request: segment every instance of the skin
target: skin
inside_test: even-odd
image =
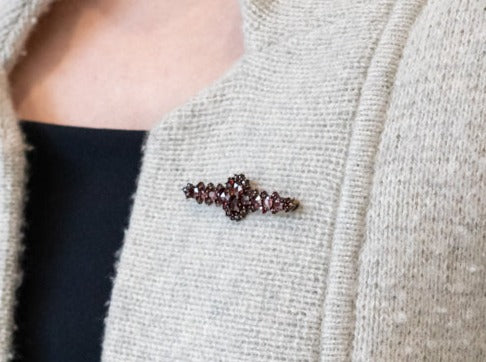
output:
[[[222,75],[242,56],[244,50],[241,17],[238,0],[147,0],[143,1],[129,0],[58,0],[53,2],[48,12],[43,14],[35,25],[26,44],[26,55],[19,58],[9,77],[14,105],[18,118],[48,123],[99,128],[110,128],[134,130],[148,130],[155,126],[167,113],[185,102]]]

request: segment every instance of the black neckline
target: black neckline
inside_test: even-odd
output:
[[[28,119],[20,119],[19,123],[23,127],[38,127],[54,129],[62,129],[68,131],[76,131],[93,132],[118,133],[147,133],[149,130],[133,130],[129,129],[109,128],[104,128],[88,127],[72,125],[64,124],[55,124],[49,123]]]

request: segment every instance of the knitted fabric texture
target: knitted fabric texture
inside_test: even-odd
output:
[[[239,0],[244,21],[245,53],[224,75],[181,106],[165,115],[148,134],[129,223],[117,264],[103,342],[103,361],[256,361],[273,360],[306,361],[463,360],[480,361],[486,359],[486,277],[486,206],[484,201],[486,169],[486,11],[481,0],[341,0],[291,0],[285,1]],[[6,76],[21,53],[27,34],[51,1],[0,0],[1,81],[0,97],[0,362],[13,355],[11,344],[15,291],[21,276],[17,261],[22,248],[21,233],[25,173],[24,144],[12,106]],[[236,173],[244,173],[260,189],[275,190],[298,199],[302,205],[294,213],[271,215],[252,214],[238,224],[230,220],[217,208],[186,201],[180,189],[189,181],[219,182]]]

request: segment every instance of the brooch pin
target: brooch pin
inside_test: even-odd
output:
[[[264,213],[269,211],[274,214],[280,211],[290,212],[294,210],[299,206],[299,202],[292,198],[283,198],[276,192],[269,194],[265,191],[260,191],[251,188],[249,180],[242,174],[235,174],[235,177],[229,177],[225,185],[209,183],[206,186],[202,181],[195,185],[188,183],[182,190],[187,198],[193,198],[200,204],[204,203],[208,205],[214,204],[222,207],[228,217],[232,220],[238,221],[243,219],[248,213],[260,210]]]

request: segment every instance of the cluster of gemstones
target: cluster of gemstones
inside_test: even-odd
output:
[[[292,198],[283,198],[276,192],[269,194],[265,191],[259,191],[255,189],[251,189],[249,180],[242,174],[235,174],[234,177],[229,177],[225,185],[219,184],[215,185],[212,183],[204,184],[202,181],[195,185],[188,183],[182,190],[187,198],[193,198],[200,204],[204,203],[208,205],[214,204],[222,207],[228,217],[232,220],[238,221],[244,218],[248,213],[260,210],[264,213],[268,212],[275,213],[282,211],[288,212],[296,209],[299,205],[298,201]]]

